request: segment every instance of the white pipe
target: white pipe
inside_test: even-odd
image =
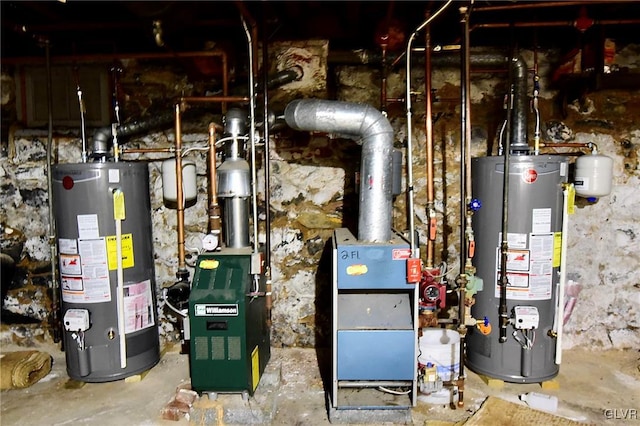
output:
[[[555,320],[556,330],[556,347],[555,362],[558,366],[562,361],[562,342],[564,315],[564,305],[566,274],[566,266],[568,230],[569,215],[568,214],[568,206],[569,192],[573,184],[567,184],[563,190],[563,203],[562,226],[561,247],[560,270],[560,276]]]
[[[253,235],[253,239],[254,253],[257,254],[259,250],[258,232],[257,179],[256,147],[255,140],[256,135],[255,122],[255,97],[253,59],[253,41],[248,27],[243,17],[242,24],[246,34],[248,46],[249,88],[249,100],[250,104],[249,108],[250,118],[250,133],[251,159],[252,194]]]
[[[407,185],[409,198],[408,201],[408,214],[410,239],[411,257],[418,257],[415,240],[414,207],[412,156],[412,123],[411,118],[412,114],[411,95],[411,72],[410,74],[412,44],[417,34],[438,16],[442,11],[448,7],[452,0],[449,0],[432,15],[419,26],[411,35],[407,44],[406,53],[406,96],[405,100],[407,119]]]
[[[127,368],[126,347],[125,318],[124,311],[124,284],[122,258],[122,233],[121,222],[124,217],[124,195],[121,190],[117,189],[113,192],[114,208],[114,214],[116,237],[117,276],[117,308],[118,320],[117,318],[120,347],[120,364],[122,369]]]
[[[79,103],[81,123],[81,129],[82,151],[81,155],[82,157],[82,162],[86,163],[88,159],[87,147],[86,136],[86,108],[83,99],[82,95],[82,91],[79,85],[79,80],[77,83],[77,94]]]

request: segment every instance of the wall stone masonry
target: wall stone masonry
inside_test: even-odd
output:
[[[570,99],[562,106],[563,93],[550,83],[556,52],[538,52],[541,82],[540,107],[543,140],[550,141],[553,134],[562,134],[566,141],[595,143],[600,153],[614,158],[613,193],[592,203],[577,198],[575,214],[570,216],[567,259],[568,278],[581,287],[574,310],[565,327],[564,347],[616,348],[640,348],[640,254],[637,249],[640,232],[640,166],[640,90],[592,90],[580,99]],[[356,176],[361,148],[353,141],[325,135],[283,129],[271,134],[271,253],[273,289],[272,345],[306,347],[327,345],[330,334],[331,284],[329,243],[334,228],[355,226],[357,222]],[[3,308],[42,321],[37,325],[2,326],[0,341],[48,339],[48,314],[51,308],[50,290],[46,164],[47,132],[41,129],[31,130],[13,126],[10,133],[3,135],[0,163],[0,230],[3,234],[2,253],[12,253],[16,267]],[[436,262],[449,264],[448,278],[454,280],[458,272],[460,180],[460,105],[459,68],[433,69],[433,111],[435,201],[439,228],[436,243]],[[296,64],[304,68],[304,77],[273,92],[278,110],[294,99],[309,97],[331,98],[380,106],[380,70],[374,65],[329,65],[327,61],[328,43],[323,41],[281,43],[269,47],[274,72]],[[158,292],[175,281],[177,262],[176,211],[165,206],[162,200],[161,161],[167,156],[149,153],[126,158],[149,162],[154,253]],[[472,156],[481,156],[496,152],[496,132],[504,117],[502,103],[506,73],[472,73],[471,92]],[[415,212],[419,241],[426,241],[426,177],[424,114],[424,67],[417,63],[410,83],[417,93],[412,102]],[[206,230],[207,191],[205,154],[197,151],[188,156],[196,162],[198,195],[196,205],[185,209],[186,245],[190,257],[201,248],[200,240]],[[79,129],[54,129],[55,159],[59,162],[79,162],[81,150]],[[145,80],[154,84],[140,85],[134,101],[139,105],[148,96],[160,86],[175,89],[189,82],[163,69],[144,68]],[[389,104],[388,115],[395,132],[394,146],[402,151],[406,163],[406,114],[403,104]],[[129,146],[152,147],[172,146],[175,140],[172,128],[132,138]],[[179,339],[174,315],[160,304],[160,335],[167,340]],[[389,98],[404,97],[405,87],[404,68],[390,71],[387,81]],[[4,90],[12,86],[13,74],[2,67],[2,114],[13,114],[16,98]],[[183,138],[183,145],[198,145],[207,140],[207,121],[190,125]],[[639,46],[620,46],[617,58],[623,67],[637,67],[640,62]],[[401,230],[406,226],[406,198],[403,193],[394,200],[393,226]],[[259,199],[264,199],[264,172],[258,172]],[[533,51],[521,52],[530,69],[533,63]],[[529,139],[533,139],[533,115],[529,115]],[[260,228],[260,241],[265,241],[264,228]],[[570,152],[559,147],[555,152]]]

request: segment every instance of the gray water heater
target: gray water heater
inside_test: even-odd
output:
[[[506,270],[508,279],[506,302],[509,324],[506,331],[506,341],[500,342],[500,322],[499,313],[501,289],[499,285],[501,256],[504,164],[503,156],[472,159],[473,194],[483,205],[473,216],[476,247],[474,261],[478,277],[483,280],[483,287],[477,291],[471,313],[474,318],[483,322],[483,326],[470,329],[467,339],[466,365],[477,373],[515,383],[533,383],[548,380],[558,375],[559,367],[555,362],[556,340],[553,331],[556,318],[559,277],[563,203],[563,187],[568,175],[568,162],[565,157],[542,155],[514,155],[510,157],[508,204],[508,250]]]
[[[148,165],[141,162],[95,162],[97,163],[59,164],[52,167],[53,194],[59,261],[59,271],[63,328],[63,339],[68,375],[73,379],[86,382],[103,382],[117,380],[148,370],[159,361],[159,339],[156,308],[156,292],[150,211]]]

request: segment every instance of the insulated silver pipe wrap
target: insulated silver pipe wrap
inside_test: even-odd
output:
[[[360,179],[358,233],[358,240],[369,242],[388,242],[391,236],[393,130],[387,118],[379,111],[369,105],[339,101],[312,99],[291,101],[285,109],[285,121],[293,130],[316,131],[339,134],[356,139],[362,146]]]

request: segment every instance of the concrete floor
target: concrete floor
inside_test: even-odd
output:
[[[162,420],[161,411],[176,393],[176,388],[189,382],[188,357],[179,353],[178,348],[165,349],[159,363],[137,382],[121,380],[115,382],[94,384],[88,383],[79,388],[70,388],[63,353],[54,344],[43,344],[35,349],[49,352],[54,358],[53,370],[43,379],[27,389],[1,391],[0,396],[1,413],[0,422],[3,426],[16,425],[38,426],[43,425],[143,425],[234,424],[233,417],[229,418],[225,413],[235,407],[250,413],[250,417],[235,417],[236,424],[265,423],[276,425],[331,425],[325,403],[325,396],[316,349],[274,348],[270,362],[255,395],[244,402],[240,395],[221,395],[215,400],[209,400],[206,395],[197,400],[188,416],[176,421]],[[408,424],[421,425],[462,422],[473,416],[488,396],[494,396],[523,405],[517,395],[535,391],[557,396],[559,402],[556,415],[584,423],[599,425],[640,424],[640,355],[638,351],[619,351],[593,352],[581,349],[565,351],[557,381],[560,387],[555,390],[542,390],[539,384],[504,384],[501,388],[491,386],[474,373],[468,370],[464,396],[465,408],[452,409],[448,406],[427,404],[421,401],[408,413]],[[22,347],[3,345],[2,352],[26,349]],[[368,418],[361,423],[371,425],[377,424]]]

